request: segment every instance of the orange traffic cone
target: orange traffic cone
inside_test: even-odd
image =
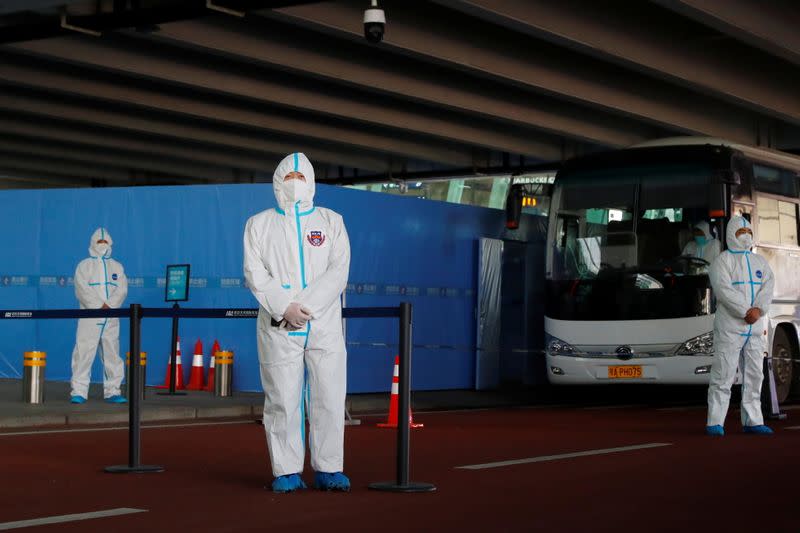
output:
[[[186,390],[204,390],[203,378],[204,370],[202,341],[198,339],[195,345],[189,382]]]
[[[214,391],[215,383],[215,356],[217,352],[221,351],[220,345],[216,339],[215,340],[211,352],[209,369],[207,379],[207,384],[205,390],[212,392]]]
[[[178,336],[176,347],[176,363],[177,369],[176,390],[181,390],[185,389],[181,356],[180,340]],[[172,370],[171,359],[168,363],[164,384],[155,388],[169,388],[171,384]]]
[[[396,355],[394,366],[391,393],[389,414],[386,422],[377,424],[378,427],[387,428],[398,428],[399,408],[398,404],[399,400],[399,357]],[[414,423],[410,404],[409,406],[408,421],[410,428],[416,428],[423,427],[423,424],[419,423]]]

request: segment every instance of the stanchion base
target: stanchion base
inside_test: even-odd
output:
[[[377,483],[373,483],[369,485],[369,489],[372,490],[395,492],[415,493],[424,492],[433,492],[437,490],[436,486],[428,483],[410,482],[406,484],[398,484],[395,482],[381,482]]]
[[[108,466],[104,470],[108,473],[156,473],[165,471],[164,467],[155,465],[140,465],[136,466],[122,465]]]
[[[175,393],[167,392],[159,392],[155,393],[158,395],[175,396],[184,396],[188,394],[184,392],[173,392]]]

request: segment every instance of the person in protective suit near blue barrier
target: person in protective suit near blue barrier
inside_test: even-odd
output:
[[[727,250],[717,257],[708,273],[717,302],[714,325],[714,352],[708,394],[708,412],[706,433],[713,436],[723,436],[725,419],[738,363],[742,377],[741,421],[745,432],[753,434],[771,434],[772,430],[764,425],[760,399],[763,376],[763,361],[767,350],[768,312],[773,296],[774,276],[766,259],[752,252],[753,234],[749,221],[740,216],[733,216],[727,226]]]
[[[315,186],[313,166],[303,153],[294,153],[283,159],[274,173],[273,189],[279,207],[261,212],[247,220],[244,236],[244,273],[248,287],[260,304],[257,325],[257,340],[262,384],[265,394],[263,419],[274,478],[272,489],[276,492],[290,492],[307,487],[301,477],[305,452],[305,421],[304,404],[308,404],[308,416],[310,423],[309,442],[311,465],[315,472],[315,487],[319,489],[349,491],[351,482],[343,473],[343,460],[346,381],[346,352],[342,326],[341,295],[346,287],[350,260],[350,245],[342,218],[338,213],[313,205]]]
[[[88,397],[91,367],[98,349],[104,366],[104,399],[110,403],[127,403],[125,397],[121,395],[120,385],[124,375],[124,364],[119,354],[119,318],[93,319],[79,319],[75,345],[72,356],[71,403],[78,404],[84,403]],[[98,228],[93,234],[90,241],[89,256],[78,264],[74,278],[75,294],[82,309],[118,309],[126,298],[128,290],[127,278],[121,264],[111,258],[113,240],[105,228]]]

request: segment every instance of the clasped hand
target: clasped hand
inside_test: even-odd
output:
[[[313,318],[309,309],[296,302],[291,302],[284,312],[283,317],[284,320],[290,329],[299,329],[305,326],[308,321]]]
[[[744,318],[746,323],[752,325],[760,319],[762,315],[760,308],[754,307],[748,310]]]

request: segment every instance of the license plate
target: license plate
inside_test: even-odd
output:
[[[609,379],[628,379],[643,378],[643,373],[642,366],[638,365],[626,365],[624,366],[609,366],[607,370]]]

